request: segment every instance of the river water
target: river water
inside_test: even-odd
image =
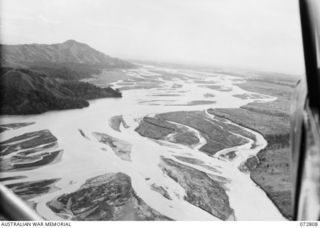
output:
[[[168,142],[158,143],[153,140],[139,135],[135,130],[143,117],[162,113],[178,111],[205,111],[210,108],[236,108],[254,101],[263,102],[270,102],[277,98],[241,90],[237,85],[245,80],[231,75],[181,69],[169,69],[150,66],[141,66],[137,69],[123,71],[127,79],[110,83],[115,87],[123,88],[123,97],[119,99],[110,98],[91,101],[89,108],[61,111],[53,111],[38,115],[16,116],[1,116],[1,123],[35,122],[35,124],[13,130],[9,130],[1,135],[1,141],[28,132],[47,129],[57,138],[59,146],[63,151],[62,157],[56,162],[35,169],[1,173],[1,177],[26,176],[22,182],[59,178],[61,179],[55,184],[58,190],[32,199],[36,204],[36,211],[48,220],[62,220],[47,207],[46,203],[59,195],[77,190],[87,179],[110,172],[123,172],[131,177],[134,190],[148,205],[162,214],[174,220],[220,220],[214,216],[184,200],[185,190],[178,184],[162,172],[159,166],[162,156],[171,159],[209,174],[219,175],[230,180],[226,185],[231,208],[234,210],[234,220],[283,220],[284,218],[267,196],[250,178],[249,174],[240,171],[238,167],[249,157],[256,154],[268,144],[261,134],[248,129],[242,128],[256,136],[255,145],[252,149],[253,140],[248,139],[248,143],[234,148],[227,148],[218,152],[214,158],[198,150],[207,142],[196,129],[185,126],[199,138],[199,143],[191,147]],[[93,132],[104,133],[126,142],[131,145],[131,161],[121,159],[106,145],[99,143]],[[209,167],[213,167],[217,171],[177,160],[174,155],[183,156],[200,160]],[[129,128],[121,126],[118,132],[109,125],[111,117],[122,115]],[[167,199],[150,187],[153,183],[166,189],[172,200]],[[219,158],[219,155],[232,150],[236,152],[236,158],[231,161]],[[21,182],[21,180],[11,180],[4,183],[9,184]],[[233,95],[248,95],[241,98]],[[87,139],[80,134],[79,130],[85,134]],[[214,117],[206,112],[210,119]]]

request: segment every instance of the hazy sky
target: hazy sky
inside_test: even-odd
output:
[[[180,62],[218,66],[228,66],[299,74],[303,72],[303,64],[299,17],[297,0],[0,0],[1,4],[0,22],[2,43],[10,44],[23,43],[58,43],[69,39],[73,39],[84,42],[97,49],[112,56],[134,59]]]

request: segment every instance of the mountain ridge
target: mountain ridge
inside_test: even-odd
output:
[[[40,62],[63,63],[69,63],[88,64],[95,65],[103,67],[131,67],[134,65],[126,61],[111,57],[91,47],[87,44],[79,42],[75,40],[68,40],[62,43],[48,44],[23,44],[11,45],[1,44],[1,53],[2,51],[1,61],[5,66],[8,65],[19,64],[23,65],[27,64]]]
[[[79,42],[75,40],[68,40],[62,43],[48,44],[39,44],[35,43],[31,44],[14,44],[12,45],[0,44],[0,49],[1,53],[0,58],[1,67],[25,68],[38,71],[46,74],[50,76],[73,80],[77,80],[90,77],[94,74],[99,74],[104,69],[123,69],[134,68],[135,65],[127,61],[112,57],[91,47],[87,44]]]

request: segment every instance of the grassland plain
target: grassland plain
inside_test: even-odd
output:
[[[146,117],[142,120],[139,126],[136,130],[140,135],[151,138],[156,139],[165,139],[168,135],[176,132],[177,134],[174,142],[177,143],[191,146],[199,142],[197,139],[191,132],[185,131],[178,129],[172,122],[185,125],[195,129],[200,132],[207,141],[205,145],[199,149],[209,155],[213,155],[220,150],[224,149],[224,148],[236,146],[244,144],[247,141],[242,138],[230,133],[229,131],[222,128],[221,124],[217,122],[213,122],[211,119],[207,117],[203,111],[180,111],[178,112],[172,112],[159,114],[152,118]]]

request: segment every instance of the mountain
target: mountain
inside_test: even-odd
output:
[[[73,81],[53,78],[43,73],[41,73],[27,69],[2,68],[1,72],[0,95],[1,103],[0,114],[36,114],[45,112],[51,110],[59,110],[66,109],[81,108],[89,106],[88,99],[92,99],[110,97],[121,97],[121,93],[117,90],[113,90],[112,88],[101,88],[91,84],[77,81]]]
[[[89,77],[93,74],[97,74],[103,69],[126,68],[132,68],[134,65],[126,61],[111,57],[90,47],[89,45],[72,40],[69,40],[62,43],[54,44],[34,44],[12,45],[0,45],[1,55],[0,61],[2,66],[6,67],[27,68],[45,73],[49,76],[53,76],[68,79],[79,79]]]

